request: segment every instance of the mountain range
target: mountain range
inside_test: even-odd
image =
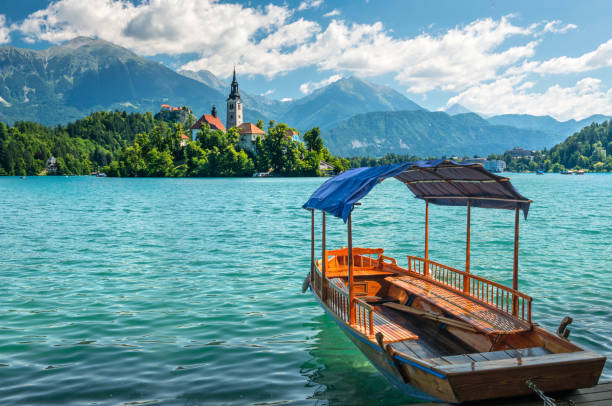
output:
[[[515,127],[491,124],[486,120],[473,113],[460,114],[451,116],[443,112],[420,111],[378,112],[359,114],[345,121],[325,134],[325,140],[331,151],[343,156],[380,156],[391,151],[398,154],[426,157],[461,155],[468,154],[488,155],[493,151],[503,152],[515,146],[528,146],[533,149],[540,149],[554,144],[557,142],[545,132],[529,129],[519,129]]]
[[[459,105],[451,106],[446,112],[430,112],[388,86],[380,86],[356,77],[347,77],[325,86],[300,99],[283,102],[240,90],[244,105],[245,121],[272,120],[286,123],[302,132],[315,126],[322,128],[322,136],[333,153],[348,156],[363,155],[378,156],[388,152],[426,156],[437,155],[465,155],[499,153],[516,146],[531,149],[550,147],[592,122],[603,122],[610,117],[597,115],[578,121],[572,120],[560,122],[549,116],[543,117],[527,115],[500,115],[485,119]],[[83,37],[78,37],[61,45],[42,50],[21,49],[8,46],[0,47],[0,120],[10,124],[18,120],[30,120],[52,125],[69,122],[98,110],[158,111],[161,104],[188,105],[198,116],[209,111],[215,104],[220,117],[225,117],[225,101],[230,86],[208,71],[174,71],[163,65],[143,58],[129,50],[106,41]]]

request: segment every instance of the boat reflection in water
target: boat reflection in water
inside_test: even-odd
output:
[[[318,332],[314,338],[314,343],[309,353],[314,358],[301,366],[300,373],[308,379],[308,385],[313,387],[313,398],[319,400],[327,402],[331,405],[372,405],[387,406],[404,405],[412,401],[417,402],[416,398],[407,397],[389,382],[377,371],[363,354],[354,347],[343,333],[325,313],[312,319]]]

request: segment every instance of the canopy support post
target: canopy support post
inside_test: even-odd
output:
[[[311,212],[311,263],[310,274],[311,286],[313,286],[315,267],[315,230],[314,232],[315,226],[315,210],[310,208]]]
[[[354,294],[354,285],[353,262],[352,237],[352,224],[351,219],[352,215],[349,213],[347,226],[348,228],[348,263],[349,285],[349,302],[350,316],[349,320],[351,325],[355,323],[355,317]]]
[[[428,251],[428,218],[429,218],[428,214],[429,208],[428,210],[429,204],[428,200],[425,200],[426,204],[425,213],[425,251],[424,253],[425,257],[424,266],[425,264],[424,275],[427,276],[429,272]]]
[[[466,248],[466,260],[465,271],[468,275],[470,272],[470,237],[471,215],[471,204],[468,198],[467,205],[467,225]],[[468,276],[464,276],[463,281],[463,292],[468,293],[470,289],[470,280]]]
[[[515,211],[515,226],[514,247],[513,270],[513,283],[512,287],[514,290],[518,290],[518,257],[519,235],[519,205],[517,204]],[[518,315],[518,303],[517,298],[515,294],[513,294],[513,298],[512,311],[514,316]]]
[[[323,210],[322,215],[322,276],[321,297],[324,303],[327,298],[327,293],[326,272],[327,264],[326,241],[326,214]]]

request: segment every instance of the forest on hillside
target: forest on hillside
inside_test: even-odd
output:
[[[303,134],[304,143],[286,138],[287,125],[270,121],[266,137],[257,140],[256,153],[242,150],[238,147],[239,132],[234,128],[225,133],[205,128],[199,131],[194,141],[181,139],[182,134],[187,133],[180,123],[171,123],[155,118],[152,113],[128,113],[116,111],[93,113],[87,117],[64,126],[49,127],[37,123],[22,121],[10,127],[0,122],[0,175],[47,175],[47,160],[51,157],[57,158],[53,173],[68,175],[85,175],[95,171],[102,171],[112,176],[251,176],[257,172],[268,172],[278,176],[320,176],[319,163],[323,160],[334,166],[334,170],[338,172],[350,167],[348,161],[332,155],[324,145],[317,126]]]
[[[564,170],[580,169],[595,172],[612,172],[612,121],[607,121],[600,124],[594,123],[584,128],[549,150],[536,151],[532,161],[526,158],[514,159],[508,152],[502,156],[492,154],[488,159],[502,159],[506,161],[508,171],[519,172],[542,170],[546,172],[560,172]]]

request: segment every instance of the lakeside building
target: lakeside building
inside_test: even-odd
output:
[[[478,163],[482,164],[485,169],[491,172],[503,172],[506,167],[505,161],[501,160],[489,160],[483,157],[476,157],[474,158],[466,159],[461,162],[468,163]]]
[[[192,139],[195,140],[197,133],[204,123],[208,124],[211,129],[225,131],[230,128],[235,127],[240,132],[239,145],[240,149],[247,150],[255,153],[255,145],[257,137],[264,138],[267,133],[252,123],[243,121],[243,104],[240,96],[235,67],[234,69],[230,93],[226,101],[227,105],[226,126],[224,126],[218,117],[215,106],[212,107],[211,114],[204,114],[191,128]],[[290,135],[294,140],[296,136],[299,139],[297,132],[292,131]]]
[[[213,105],[210,116],[209,114],[203,114],[190,129],[192,141],[193,139],[194,141],[197,134],[197,130],[201,128],[203,124],[208,124],[209,128],[213,130],[220,130],[224,132],[227,131],[220,120],[217,115],[216,107]]]
[[[300,136],[298,132],[290,128],[286,130],[285,135],[285,139],[290,140],[301,142],[301,140]]]
[[[487,160],[482,163],[484,168],[489,171],[492,172],[504,172],[506,168],[506,162],[502,160]]]
[[[255,145],[258,136],[263,139],[266,135],[265,131],[264,131],[252,123],[248,122],[246,123],[242,123],[237,126],[240,134],[239,143],[239,147],[244,150],[248,150],[255,153]]]
[[[508,153],[515,159],[526,158],[530,160],[533,160],[535,155],[535,151],[531,150],[526,150],[522,148],[516,147],[511,150],[506,152]]]

